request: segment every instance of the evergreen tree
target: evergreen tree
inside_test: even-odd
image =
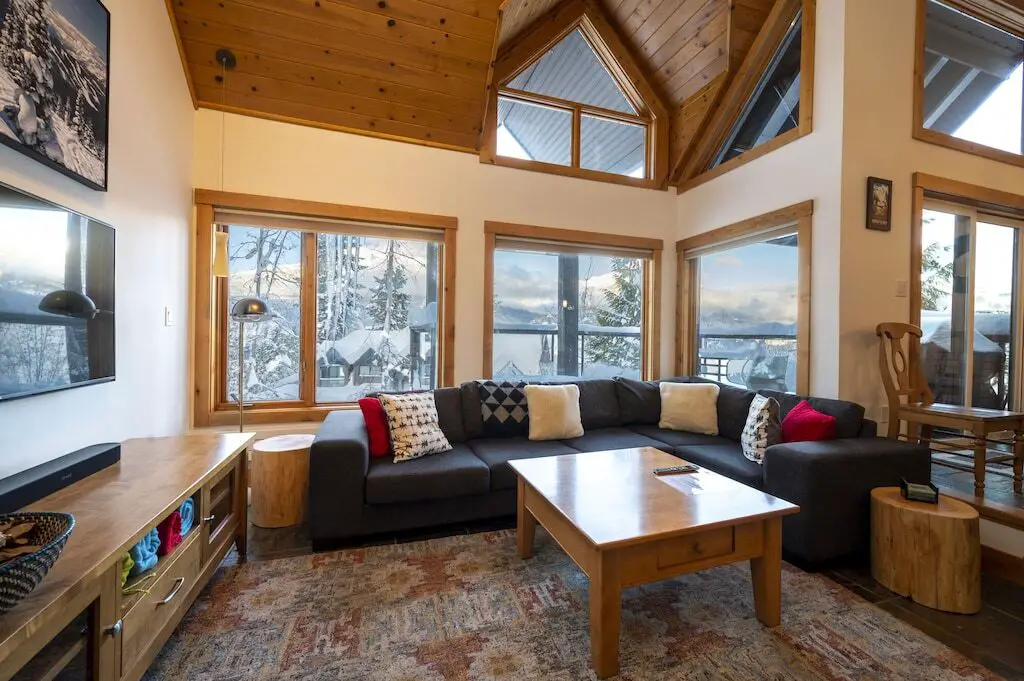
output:
[[[642,323],[643,297],[643,261],[635,258],[612,258],[613,287],[604,293],[604,298],[596,312],[596,321],[599,326],[616,328],[627,327],[640,327]],[[639,370],[641,363],[641,339],[633,337],[609,336],[595,336],[587,339],[585,347],[585,364],[602,364],[614,367]]]
[[[382,330],[387,334],[396,329],[404,328],[408,324],[409,304],[409,295],[404,291],[408,280],[408,267],[403,263],[399,243],[390,239],[385,250],[382,276],[374,277],[374,285],[367,310],[367,314],[373,328]]]
[[[318,297],[317,326],[319,342],[337,340],[362,327],[362,291],[366,288],[358,279],[364,267],[361,262],[361,252],[363,237],[333,234],[318,234],[318,244],[317,293]]]

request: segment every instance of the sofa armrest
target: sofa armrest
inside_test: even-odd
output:
[[[870,537],[870,490],[877,487],[898,485],[901,477],[916,481],[930,481],[931,463],[930,451],[924,446],[877,437],[860,437],[828,441],[780,444],[767,448],[764,464],[764,491],[801,506],[801,512],[784,520],[784,544],[787,550],[810,562],[819,562],[867,548]]]
[[[314,541],[334,539],[358,534],[364,500],[365,481],[369,464],[369,449],[368,436],[361,410],[339,410],[329,413],[319,430],[310,451],[309,486],[309,521],[311,537]]]

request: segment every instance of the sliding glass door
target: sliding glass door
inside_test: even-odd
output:
[[[1020,372],[1020,306],[1019,285],[1022,263],[1019,256],[1022,222],[986,213],[967,206],[930,201],[925,207],[922,218],[921,287],[922,365],[936,402],[997,409],[1013,409],[1022,404]]]

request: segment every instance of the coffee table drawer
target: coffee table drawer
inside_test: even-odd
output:
[[[734,551],[734,527],[724,527],[717,529],[686,536],[662,542],[657,545],[657,565],[659,569],[671,568],[680,565],[698,560],[713,558],[730,554]]]

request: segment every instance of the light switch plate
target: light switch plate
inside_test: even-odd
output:
[[[175,318],[172,310],[169,306],[165,306],[164,313],[164,323],[166,327],[170,327],[175,325]]]
[[[908,281],[904,280],[898,280],[896,283],[896,297],[903,298],[908,297],[908,290],[909,286]]]

